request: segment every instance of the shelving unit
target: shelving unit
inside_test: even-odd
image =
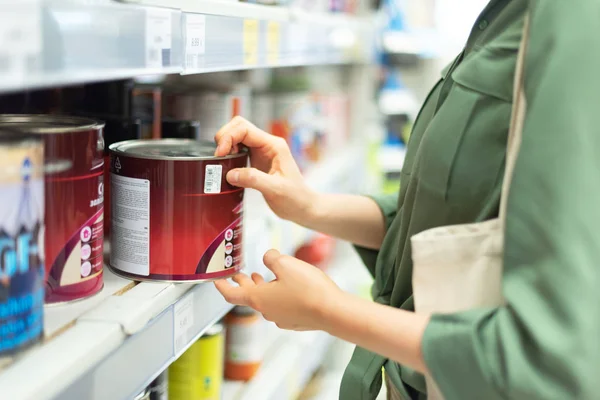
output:
[[[372,17],[309,14],[289,7],[272,7],[216,0],[152,0],[116,2],[109,0],[9,0],[0,4],[0,93],[65,86],[149,75],[190,74],[274,67],[348,64],[361,66],[352,72],[354,82],[348,90],[358,97],[369,92],[368,76],[358,69],[372,62],[376,32]],[[231,309],[211,283],[196,284],[139,283],[118,277],[104,268],[104,290],[91,298],[67,305],[47,307],[45,311],[45,339],[42,343],[18,356],[14,362],[0,371],[0,398],[25,400],[56,399],[125,400],[133,398],[213,324]],[[249,384],[228,384],[228,399],[263,399],[265,381],[272,400],[282,394],[299,392],[321,362],[320,358],[333,339],[322,332],[302,333],[288,332],[273,338],[270,354],[259,376]],[[248,272],[260,269],[261,251],[273,246],[288,254],[311,237],[312,232],[269,214],[261,223],[262,215],[245,226],[245,254]],[[357,192],[362,178],[356,168],[366,157],[362,142],[354,141],[310,168],[305,174],[308,184],[316,190]],[[331,269],[335,281],[349,291],[352,284],[338,266]],[[360,111],[352,115],[352,130],[360,130],[355,122],[363,117]],[[337,263],[348,264],[347,250]],[[315,352],[308,354],[303,350],[309,343]]]
[[[184,351],[216,321],[233,307],[224,300],[211,283],[197,284],[137,283],[118,277],[105,268],[105,287],[101,293],[89,299],[63,306],[48,307],[46,311],[46,342],[26,353],[0,374],[1,398],[14,399],[131,399]],[[356,161],[358,146],[351,145],[341,153],[347,155],[336,160],[336,154],[306,173],[309,184],[316,187],[332,186],[332,182],[341,182]],[[246,252],[257,251],[267,234],[264,225],[254,223],[245,236],[251,239],[245,244]],[[306,229],[278,220],[287,229],[297,229],[299,233],[293,236],[293,242],[286,243],[282,251],[289,252],[305,241],[309,233]],[[330,174],[317,174],[317,167],[334,163],[346,163]],[[337,273],[334,277],[340,285],[348,285],[343,274]],[[260,265],[249,263],[246,268],[249,272],[258,270]],[[247,255],[247,259],[256,262],[262,259],[258,254]],[[24,375],[30,378],[30,384],[23,384]],[[128,375],[115,374],[120,370],[128,370]],[[303,346],[306,341],[296,342],[296,346]],[[331,271],[340,270],[334,266]]]
[[[149,0],[138,4],[107,1],[90,3],[65,0],[28,0],[0,5],[0,92],[148,75],[177,73],[190,74],[267,67],[336,64],[367,62],[371,60],[374,28],[368,19],[342,16],[310,15],[283,7],[272,7],[221,1],[203,1],[179,0],[166,3],[161,0]],[[156,7],[168,3],[171,8]]]

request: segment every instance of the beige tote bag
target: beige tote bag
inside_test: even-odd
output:
[[[498,306],[504,303],[502,287],[504,226],[506,214],[508,193],[516,160],[519,150],[526,107],[523,85],[524,56],[528,39],[528,17],[526,17],[522,39],[516,63],[512,111],[508,137],[506,163],[500,203],[499,218],[479,223],[437,227],[420,233],[411,237],[413,265],[413,286],[415,309],[417,313],[424,314],[457,312],[479,307]],[[429,400],[440,400],[444,398],[431,377],[426,377]]]

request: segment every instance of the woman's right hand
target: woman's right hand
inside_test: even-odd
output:
[[[318,195],[307,186],[285,140],[263,131],[245,119],[239,116],[234,118],[219,130],[215,137],[217,145],[216,156],[224,156],[238,151],[241,144],[249,148],[251,168],[240,168],[229,171],[226,178],[229,183],[239,187],[255,189],[261,192],[269,206],[279,217],[297,222],[307,219]]]

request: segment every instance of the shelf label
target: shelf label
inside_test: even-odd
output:
[[[0,15],[2,15],[2,22],[0,26],[0,78],[7,79],[21,78],[35,72],[41,68],[42,38],[42,6],[39,0],[12,1],[7,4],[0,4]]]
[[[244,20],[243,33],[243,41],[244,61],[244,65],[256,65],[258,62],[259,29],[259,24],[258,20]]]
[[[269,65],[273,65],[279,63],[280,35],[280,23],[271,21],[267,25],[267,41],[266,45],[267,51],[267,61]]]
[[[189,330],[193,325],[194,321],[194,293],[192,292],[179,300],[174,306],[174,352],[176,355],[188,344],[190,339]]]
[[[205,42],[206,36],[206,15],[192,14],[186,14],[185,41],[185,65],[186,69],[196,69],[200,67],[200,63],[199,56],[205,54],[206,46]]]
[[[172,42],[172,11],[167,9],[153,8],[146,9],[146,67],[157,68],[170,66],[170,62]]]

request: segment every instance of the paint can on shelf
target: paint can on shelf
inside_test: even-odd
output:
[[[259,313],[249,307],[245,307],[237,306],[225,317],[226,331],[226,349],[225,378],[230,380],[243,381],[247,381],[253,378],[258,371],[262,363],[264,355],[264,320]]]
[[[168,400],[168,370],[169,369],[165,370],[156,378],[152,382],[148,387],[150,394],[149,400]]]
[[[218,323],[214,325],[169,367],[169,400],[186,400],[191,399],[214,400],[221,400],[224,362],[224,330],[222,325]]]
[[[183,139],[199,139],[201,134],[199,121],[171,120],[162,120],[162,138]]]
[[[142,392],[138,393],[134,398],[134,400],[150,400],[150,396],[151,394],[149,388],[145,388]]]
[[[103,135],[104,124],[92,119],[62,116],[36,115],[14,115],[0,115],[0,128],[4,127],[38,135],[44,141],[44,162],[48,172],[45,176],[45,239],[44,244],[46,279],[45,301],[49,304],[83,299],[99,292],[103,286],[103,200],[104,196],[103,163],[104,140]]]
[[[242,235],[243,189],[230,185],[226,180],[226,175],[229,170],[246,166],[248,155],[247,151],[223,157],[214,157],[215,143],[178,139],[163,139],[159,140],[136,140],[117,143],[110,146],[111,160],[111,268],[116,273],[135,280],[169,281],[176,282],[196,282],[224,278],[237,273],[242,267]]]
[[[44,279],[45,277],[43,249],[44,219],[43,144],[39,137],[26,135],[21,132],[13,132],[2,129],[0,133],[0,196],[2,203],[0,210],[0,367],[18,352],[27,348],[40,340],[43,334]]]

